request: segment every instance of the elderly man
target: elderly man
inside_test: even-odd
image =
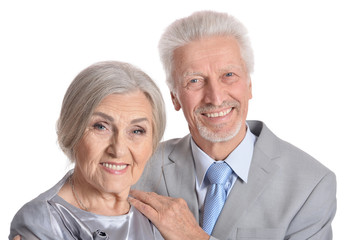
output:
[[[331,223],[336,211],[336,181],[334,173],[305,153],[274,135],[261,121],[246,121],[248,102],[252,97],[252,85],[250,75],[253,69],[253,56],[246,30],[238,20],[233,17],[223,13],[205,11],[197,12],[170,25],[160,40],[159,48],[175,110],[182,109],[189,126],[190,134],[182,138],[163,142],[149,163],[144,175],[137,188],[148,192],[134,190],[129,201],[155,224],[166,239],[326,239],[332,239]]]

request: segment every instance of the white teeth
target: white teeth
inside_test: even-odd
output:
[[[227,110],[216,113],[206,113],[205,115],[208,117],[212,118],[217,117],[221,117],[226,115],[233,109],[231,108],[227,109]]]
[[[121,170],[125,169],[127,165],[123,164],[125,165],[117,165],[106,163],[102,163],[103,166],[110,169],[115,170]]]

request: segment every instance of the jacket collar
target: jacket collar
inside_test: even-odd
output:
[[[170,154],[169,156],[170,164],[163,166],[163,170],[165,179],[165,183],[169,194],[169,196],[177,198],[181,197],[187,202],[188,206],[198,222],[199,216],[198,207],[197,194],[195,194],[195,169],[194,160],[192,155],[190,143],[191,136],[190,134],[185,137],[181,139]]]
[[[251,208],[257,199],[272,180],[274,175],[278,170],[278,166],[271,161],[280,156],[280,151],[279,140],[262,122],[254,121],[249,121],[248,123],[252,131],[258,138],[254,148],[254,152],[250,169],[248,182],[246,183],[238,179],[233,187],[224,207],[213,230],[212,236],[220,238],[223,238],[229,234],[240,221],[242,221],[243,217],[249,208]]]
[[[280,152],[279,139],[270,131],[264,123],[257,121],[247,121],[251,130],[258,138],[255,145],[254,151],[249,173],[248,184],[244,183],[241,179],[238,179],[233,187],[225,205],[216,224],[212,235],[216,237],[227,236],[244,214],[266,187],[271,180],[273,175],[278,170],[278,166],[270,160],[280,157]],[[169,155],[170,164],[163,166],[164,177],[169,196],[177,198],[181,197],[187,202],[188,206],[194,215],[197,221],[199,221],[199,216],[197,196],[195,192],[196,185],[195,176],[195,166],[190,144],[191,135],[189,134],[178,142]]]

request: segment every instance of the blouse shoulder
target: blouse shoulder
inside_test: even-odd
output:
[[[35,237],[41,239],[48,237],[50,237],[46,239],[52,239],[57,234],[53,231],[52,224],[53,220],[49,210],[46,201],[39,201],[38,199],[34,199],[23,206],[16,214],[11,222],[10,233],[9,239],[13,239],[14,236],[19,235],[23,236],[27,239],[32,239]]]
[[[64,177],[61,181],[60,181],[53,187],[27,203],[22,206],[15,215],[11,223],[9,239],[13,239],[14,236],[19,235],[26,237],[30,239],[38,238],[43,239],[54,239],[54,236],[56,236],[56,232],[53,227],[54,219],[51,213],[50,206],[47,201],[51,199],[58,193],[59,189],[65,184],[67,178],[71,175],[72,171],[69,171]]]

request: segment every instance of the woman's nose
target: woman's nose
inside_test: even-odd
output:
[[[124,138],[119,134],[115,134],[115,136],[111,139],[110,144],[107,150],[107,151],[112,157],[117,158],[124,156],[126,154],[127,148],[126,142]]]

